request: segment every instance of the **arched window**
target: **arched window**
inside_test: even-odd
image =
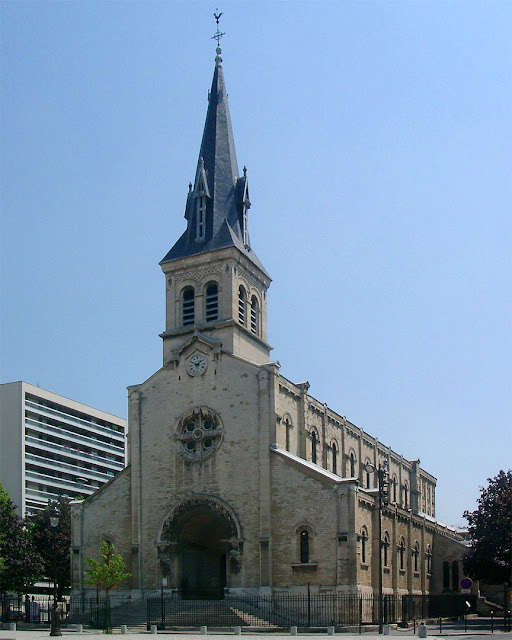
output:
[[[412,553],[413,559],[413,568],[415,572],[418,572],[418,568],[419,564],[418,561],[420,552],[419,549],[419,544],[416,540]]]
[[[290,437],[291,425],[290,421],[288,417],[286,417],[284,422],[285,426],[285,436],[286,440],[285,442],[286,450],[290,452]]]
[[[245,325],[246,321],[246,292],[243,286],[240,285],[238,295],[238,320],[240,324]]]
[[[361,562],[366,563],[367,561],[368,536],[368,532],[364,526],[361,532]]]
[[[206,288],[206,296],[205,300],[206,306],[206,311],[205,316],[206,322],[210,322],[214,321],[218,319],[218,285],[215,283],[209,283]]]
[[[385,532],[384,535],[382,542],[383,556],[383,565],[387,567],[388,566],[389,556],[388,549],[389,551],[390,541],[390,537],[388,532]]]
[[[195,293],[193,287],[187,287],[183,290],[182,297],[182,324],[185,326],[189,325],[193,325],[195,320]]]
[[[251,332],[255,334],[259,334],[259,307],[257,298],[254,295],[251,300]]]
[[[371,474],[369,471],[365,471],[365,482],[366,488],[370,489],[371,487]],[[365,466],[368,464],[370,464],[370,460],[368,459],[366,459]]]
[[[300,532],[300,563],[309,563],[309,556],[310,552],[309,543],[309,533],[307,529],[302,529]]]
[[[355,477],[355,456],[353,452],[351,452],[349,457],[350,469],[350,477]]]
[[[316,464],[317,462],[317,451],[318,437],[315,431],[311,431],[311,440],[312,444],[311,457],[312,462]]]
[[[332,472],[337,475],[337,454],[338,454],[336,442],[332,442]]]
[[[394,476],[392,482],[392,494],[393,498],[392,500],[395,504],[397,501],[397,480],[396,476]]]
[[[403,539],[403,536],[400,540],[398,547],[398,554],[399,568],[403,570],[404,569],[405,551],[406,550],[404,537]]]
[[[448,561],[444,561],[443,564],[443,590],[448,591],[450,587],[450,565]]]
[[[427,574],[431,574],[432,570],[432,550],[430,545],[428,545],[427,548],[425,556],[426,560],[426,572]]]
[[[404,483],[404,487],[403,490],[404,495],[403,508],[406,509],[408,508],[409,497],[408,492],[408,487],[407,483]]]
[[[452,590],[454,591],[458,591],[459,587],[459,564],[457,560],[452,561]]]

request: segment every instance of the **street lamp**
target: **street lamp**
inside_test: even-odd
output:
[[[377,467],[371,463],[365,464],[364,468],[367,473],[377,473],[378,481],[378,524],[379,556],[378,563],[379,575],[379,634],[383,634],[384,619],[383,614],[383,577],[382,554],[382,512],[389,503],[389,494],[388,490],[389,484],[389,474],[387,460]]]
[[[52,613],[51,618],[51,625],[50,636],[62,636],[60,625],[60,615],[58,609],[57,587],[56,580],[56,571],[54,568],[54,596]],[[51,527],[55,529],[58,527],[60,519],[60,513],[56,506],[52,506],[49,510],[49,518]],[[56,547],[55,534],[53,537],[53,555],[55,556]]]

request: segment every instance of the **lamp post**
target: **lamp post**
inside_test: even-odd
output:
[[[167,577],[162,577],[161,580],[161,629],[165,629],[165,609],[164,594],[164,590],[167,586]]]
[[[364,467],[368,473],[377,473],[378,481],[378,528],[379,550],[378,567],[379,587],[378,591],[379,603],[379,634],[383,634],[384,619],[383,612],[383,577],[382,554],[382,512],[389,503],[388,482],[389,478],[388,465],[387,461],[385,461],[377,467],[371,463],[367,463]]]
[[[56,577],[56,571],[54,568],[54,597],[51,618],[51,623],[50,636],[62,636],[60,625],[60,615],[58,609],[58,599]],[[60,513],[56,506],[52,506],[49,511],[49,516],[50,524],[54,531],[58,526],[60,519]],[[53,535],[53,554],[55,557],[56,546],[55,537],[55,530]]]

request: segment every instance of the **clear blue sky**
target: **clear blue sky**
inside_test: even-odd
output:
[[[423,467],[438,478],[437,515],[442,521],[463,525],[462,511],[474,508],[479,486],[511,464],[511,294],[512,4],[507,1],[413,1],[259,2],[222,2],[223,59],[240,170],[247,164],[251,195],[250,226],[253,247],[274,280],[269,291],[269,338],[283,374],[294,382],[309,380],[311,394],[409,459],[420,457]],[[1,381],[24,380],[126,417],[126,386],[143,381],[161,366],[161,332],[164,327],[164,278],[157,264],[185,228],[183,215],[188,182],[193,179],[214,65],[214,5],[207,2],[1,2]]]

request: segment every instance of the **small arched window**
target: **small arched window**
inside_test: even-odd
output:
[[[432,550],[430,545],[428,545],[427,548],[425,556],[426,562],[426,572],[427,574],[431,574],[432,570]]]
[[[332,442],[332,472],[337,475],[337,458],[338,452],[336,442]]]
[[[404,502],[403,506],[405,510],[406,509],[408,508],[409,497],[408,492],[408,486],[406,482],[404,485]]]
[[[310,549],[309,540],[309,533],[307,529],[302,529],[300,532],[300,562],[304,564],[309,562]]]
[[[193,287],[188,287],[183,290],[182,297],[182,324],[185,326],[189,325],[193,325],[195,320],[195,293]]]
[[[251,332],[255,334],[259,334],[259,305],[256,296],[253,296],[251,300]]]
[[[398,547],[398,554],[399,568],[403,570],[404,569],[405,553],[406,549],[405,545],[405,541],[403,537],[400,540]]]
[[[364,526],[361,532],[361,562],[366,563],[367,561],[368,536],[368,532]]]
[[[419,548],[419,544],[416,540],[412,553],[413,559],[413,568],[415,572],[418,572],[419,565],[419,561],[418,563],[420,553]]]
[[[452,561],[452,590],[454,591],[458,591],[459,587],[459,564],[457,560]]]
[[[209,283],[206,288],[206,296],[205,301],[206,305],[205,316],[206,322],[210,322],[214,321],[218,319],[218,285],[215,283]]]
[[[285,442],[286,450],[290,452],[290,437],[291,425],[290,421],[288,417],[286,417],[284,422],[285,428],[285,436],[286,440]]]
[[[385,532],[384,535],[382,542],[383,558],[383,565],[387,567],[388,566],[389,556],[389,552],[388,552],[390,545],[390,537],[388,532]]]
[[[243,286],[240,285],[238,295],[238,320],[240,324],[245,325],[246,323],[246,292]]]
[[[444,561],[443,564],[443,590],[447,591],[450,587],[450,565],[448,561]]]
[[[349,457],[350,469],[350,477],[355,477],[355,456],[353,452],[351,452]]]
[[[311,453],[311,458],[312,462],[316,464],[317,462],[317,453],[318,437],[315,431],[311,431],[311,448],[312,446]]]
[[[365,480],[366,488],[370,489],[371,487],[371,474],[369,471],[365,471]],[[365,466],[366,468],[366,465],[371,464],[369,459],[366,459]]]
[[[397,501],[397,480],[396,476],[394,476],[392,482],[392,492],[393,498],[392,500],[395,504]]]

